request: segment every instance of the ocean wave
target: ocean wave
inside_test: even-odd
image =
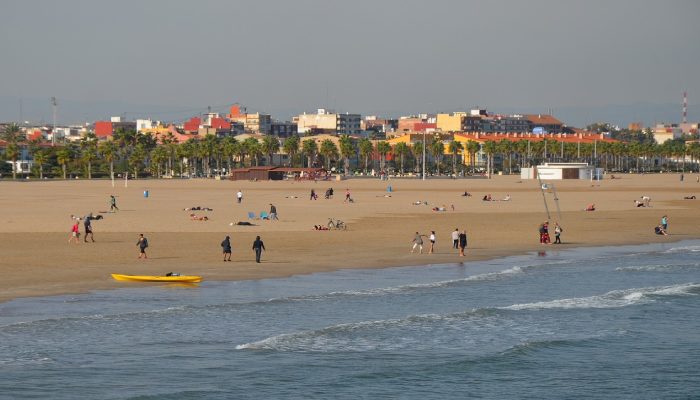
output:
[[[700,252],[700,245],[692,245],[688,246],[685,246],[673,247],[664,251],[664,253],[686,252]]]
[[[559,299],[548,301],[519,304],[498,308],[504,310],[525,310],[548,309],[572,309],[595,308],[616,308],[648,302],[653,302],[655,296],[668,296],[697,295],[700,291],[700,284],[690,283],[676,285],[659,287],[637,288],[611,291],[602,295],[578,298],[573,298]]]
[[[35,356],[31,357],[4,358],[0,358],[0,366],[20,366],[37,365],[41,365],[50,364],[55,362],[55,360],[49,357],[41,356]]]
[[[311,330],[280,334],[256,341],[237,345],[234,349],[241,350],[301,351],[318,352],[341,351],[395,350],[405,348],[419,349],[428,346],[435,345],[435,342],[427,342],[422,338],[426,331],[436,332],[436,324],[442,324],[443,329],[457,329],[461,331],[466,323],[473,329],[477,326],[483,328],[492,328],[509,324],[498,315],[498,310],[486,308],[478,308],[468,311],[444,315],[434,314],[415,315],[402,318],[367,321],[337,324],[315,330]],[[431,341],[441,340],[435,335],[431,335]],[[407,334],[412,330],[416,335]],[[444,348],[446,344],[438,346]]]
[[[666,264],[644,265],[640,265],[621,267],[616,268],[615,271],[626,272],[639,272],[660,271],[660,272],[672,270],[683,269],[695,268],[700,267],[700,263],[691,263],[687,264]]]

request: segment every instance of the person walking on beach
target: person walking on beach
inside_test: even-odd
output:
[[[229,236],[226,236],[224,240],[221,242],[221,246],[223,250],[223,260],[224,262],[229,261],[230,263],[231,259],[231,256],[232,250]]]
[[[278,220],[277,211],[276,207],[271,203],[270,202],[269,220]]]
[[[92,215],[92,213],[91,213],[86,216],[85,215],[84,223],[84,227],[85,233],[84,238],[84,242],[87,242],[88,234],[90,237],[92,242],[95,242],[93,233],[91,225]]]
[[[138,258],[140,259],[142,258],[147,259],[146,249],[149,246],[147,238],[145,238],[143,234],[140,234],[139,238],[136,244],[139,248],[140,252]]]
[[[425,237],[425,235],[423,235],[418,232],[416,232],[413,241],[413,246],[411,252],[413,254],[417,246],[418,248],[419,246],[419,254],[422,254],[423,246],[423,237]]]
[[[314,189],[311,189],[310,196],[310,200],[317,200],[317,194],[316,194]]]
[[[451,236],[453,241],[453,248],[457,249],[459,245],[459,236],[460,234],[458,229],[457,228],[452,232]]]
[[[661,225],[665,232],[666,231],[667,233],[668,229],[668,217],[665,215],[663,215],[661,219]]]
[[[114,195],[110,195],[110,202],[109,200],[110,206],[110,212],[120,211],[116,204],[116,198]]]
[[[350,202],[351,200],[351,193],[349,188],[346,188],[345,197],[344,202]]]
[[[239,190],[236,195],[237,197],[237,203],[240,204],[242,203],[243,197],[243,193],[239,188]]]
[[[555,239],[554,244],[560,244],[562,243],[560,238],[561,232],[562,234],[563,230],[559,224],[557,223],[559,222],[555,222],[555,229],[554,227]]]
[[[464,255],[465,257],[465,249],[467,245],[467,237],[466,232],[464,229],[459,235],[459,240],[458,238],[459,244],[459,255],[463,257]]]
[[[429,237],[430,242],[430,246],[428,254],[433,254],[434,252],[434,247],[436,239],[435,231],[431,231],[431,233]]]
[[[261,255],[263,250],[266,250],[263,242],[260,237],[261,236],[256,236],[256,238],[254,242],[252,248],[255,253],[256,259],[256,263],[260,263]]]
[[[80,231],[79,230],[79,219],[80,218],[76,219],[71,229],[71,235],[69,238],[68,243],[70,243],[74,238],[76,244],[79,244]]]

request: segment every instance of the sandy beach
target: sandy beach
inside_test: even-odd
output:
[[[683,183],[676,174],[620,175],[620,179],[591,182],[575,180],[553,181],[559,198],[560,215],[551,192],[546,194],[552,222],[557,221],[563,226],[562,245],[542,246],[538,240],[537,226],[547,218],[537,180],[522,180],[516,176],[497,176],[492,179],[435,179],[424,181],[416,179],[351,179],[340,181],[278,181],[258,182],[218,180],[151,180],[117,181],[114,188],[110,181],[48,181],[0,182],[0,244],[2,251],[0,301],[21,297],[75,293],[135,285],[112,280],[110,273],[160,275],[171,271],[203,276],[205,280],[235,280],[279,277],[348,268],[374,268],[464,262],[467,267],[470,261],[535,251],[554,251],[574,246],[591,246],[648,243],[698,238],[700,222],[700,200],[684,200],[683,196],[700,196],[700,187],[695,175],[687,175]],[[96,243],[68,244],[73,215],[82,216],[90,212],[105,218],[92,222]],[[432,229],[437,232],[436,254],[410,254],[415,231],[428,235]],[[460,257],[452,247],[450,235],[455,228],[466,229],[469,239],[467,257]],[[269,211],[269,203],[276,205],[280,221],[250,220],[247,212]],[[314,225],[325,225],[330,217],[341,219],[349,225],[346,231],[315,231]],[[260,264],[256,264],[251,246],[256,235],[261,235],[267,249]],[[233,247],[233,262],[223,262],[219,243],[229,234]],[[140,232],[149,239],[148,260],[138,260],[137,240]],[[669,236],[658,236],[652,232],[664,214],[669,218]],[[636,208],[633,201],[643,195],[651,196],[651,207]],[[117,196],[118,212],[109,213],[109,194]],[[486,193],[499,200],[510,194],[511,201],[481,201]],[[324,200],[323,192],[332,186],[336,196]],[[209,207],[214,211],[184,211],[192,206]],[[354,203],[344,203],[345,190],[350,189]],[[188,216],[193,212],[210,220],[197,222]],[[241,204],[236,203],[236,193],[239,189],[245,194]],[[596,212],[582,211],[589,203],[596,203]],[[255,226],[229,225],[238,221],[251,221]],[[311,188],[319,194],[318,200],[309,200]],[[448,211],[433,211],[432,207],[444,207]],[[473,196],[460,196],[466,190]]]

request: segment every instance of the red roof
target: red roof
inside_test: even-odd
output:
[[[99,138],[104,138],[112,136],[113,132],[113,126],[111,122],[107,121],[96,121],[95,124],[95,135]]]
[[[562,122],[550,115],[544,114],[531,114],[529,115],[525,115],[525,118],[530,121],[535,125],[562,125]]]

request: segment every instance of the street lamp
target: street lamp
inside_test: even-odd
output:
[[[425,180],[426,178],[426,133],[424,129],[423,134],[423,158],[422,162],[423,164],[422,179]]]

